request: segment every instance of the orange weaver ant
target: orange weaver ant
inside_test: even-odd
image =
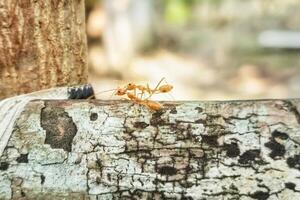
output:
[[[133,83],[129,83],[124,87],[120,87],[116,89],[115,90],[114,95],[119,96],[125,96],[125,98],[137,104],[143,105],[147,107],[152,110],[158,110],[162,108],[162,105],[155,101],[150,100],[151,97],[155,94],[166,93],[170,92],[173,88],[173,86],[168,84],[161,85],[162,81],[166,78],[162,78],[154,89],[151,89],[148,84],[146,86],[142,85],[137,85]],[[144,95],[147,95],[147,97],[143,99]]]

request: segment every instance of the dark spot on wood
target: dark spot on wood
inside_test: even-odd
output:
[[[175,106],[174,108],[171,109],[170,113],[173,114],[177,114],[177,110]]]
[[[107,173],[107,177],[110,182],[112,181],[111,176],[111,174],[109,173]]]
[[[179,183],[181,187],[186,188],[190,188],[195,185],[194,183],[186,180],[181,180]]]
[[[272,132],[272,136],[275,138],[279,138],[280,139],[285,140],[289,138],[288,134],[286,134],[286,133],[275,130],[276,131]]]
[[[270,194],[267,192],[260,191],[256,191],[256,192],[250,195],[250,197],[251,197],[255,199],[261,200],[265,200],[269,198]]]
[[[9,163],[5,162],[0,162],[0,170],[2,170],[3,171],[8,169],[9,167]]]
[[[70,152],[72,148],[72,143],[73,139],[77,132],[77,128],[75,124],[72,119],[65,110],[54,103],[46,102],[46,107],[42,109],[41,118],[41,125],[44,130],[46,130],[46,135],[45,144],[49,144],[52,148],[60,149],[64,149],[66,151]]]
[[[45,176],[43,174],[40,176],[41,180],[41,184],[43,185],[45,181]]]
[[[238,188],[233,184],[231,184],[230,187],[231,190],[238,191]]]
[[[198,113],[202,113],[203,112],[203,108],[199,107],[197,107],[194,109],[198,111]]]
[[[269,155],[272,159],[276,159],[274,158],[279,157],[285,156],[284,155],[286,152],[285,147],[272,138],[269,142],[265,143],[265,146],[270,149],[271,149],[271,153]]]
[[[164,167],[160,167],[158,170],[158,174],[159,173],[162,175],[170,175],[168,176],[175,175],[177,173],[177,169],[173,167],[169,166],[162,166]]]
[[[131,134],[135,131],[135,130],[128,127],[125,127],[124,133]]]
[[[260,150],[249,150],[245,152],[240,156],[240,157],[238,161],[241,164],[249,164],[254,161],[255,161],[255,159],[259,158],[260,152]]]
[[[150,125],[144,122],[135,122],[134,125],[135,128],[138,128],[143,129],[149,126]]]
[[[180,200],[193,200],[193,198],[192,197],[188,197],[182,196]]]
[[[285,187],[291,190],[295,190],[296,184],[291,182],[287,182],[286,184],[285,182]]]
[[[153,126],[157,126],[165,124],[165,121],[160,117],[163,115],[164,111],[163,110],[160,110],[156,111],[156,112],[152,114],[152,116],[150,120],[150,124]]]
[[[225,144],[224,147],[227,156],[232,158],[235,157],[239,156],[240,154],[240,150],[237,143],[233,143],[229,144]]]
[[[22,154],[15,160],[19,163],[28,163],[28,154]]]
[[[291,112],[295,115],[296,121],[297,119],[298,124],[300,124],[300,113],[297,108],[296,105],[294,105],[291,101],[287,100],[285,101],[284,102],[286,106],[289,110]]]
[[[263,180],[259,178],[255,178],[256,181],[260,183],[264,181]]]
[[[189,124],[186,126],[181,126],[177,124],[177,126],[171,130],[174,130],[176,132],[176,136],[178,141],[188,141],[186,140],[192,141],[193,139],[192,128],[191,124]]]
[[[197,119],[199,120],[195,120],[195,123],[205,124],[206,122],[206,120],[202,119]]]
[[[80,156],[75,160],[74,164],[80,164],[82,160],[82,157]]]
[[[96,178],[96,183],[99,184],[101,183],[101,179],[98,175]]]
[[[287,160],[287,163],[290,168],[294,168],[300,170],[300,155],[294,155],[293,157],[289,157]]]
[[[277,142],[275,138],[278,138],[284,140],[288,139],[289,136],[285,133],[284,133],[276,130],[272,132],[272,137],[271,137],[269,142],[265,143],[265,146],[271,149],[271,153],[268,155],[273,159],[275,159],[277,157],[283,157],[286,152],[285,147],[281,144]]]
[[[202,139],[202,142],[207,144],[211,146],[217,146],[219,145],[217,139],[218,141],[218,136],[214,135],[201,135]]]
[[[98,114],[96,113],[91,113],[90,118],[91,121],[96,121],[98,118]]]
[[[24,197],[26,196],[25,192],[22,190],[21,191],[21,196]]]
[[[144,198],[143,193],[145,192],[137,189],[136,189],[132,191],[129,190],[129,194],[128,198],[122,198],[126,196],[124,196],[123,195],[121,199],[124,200],[122,199],[126,200],[124,199],[133,200],[140,199],[144,199],[143,196]]]

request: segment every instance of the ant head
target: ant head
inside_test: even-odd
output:
[[[126,92],[127,91],[121,88],[118,88],[116,91],[116,95],[120,96],[125,95]]]
[[[135,88],[135,84],[131,83],[128,83],[127,85],[127,89],[130,90],[136,89]]]

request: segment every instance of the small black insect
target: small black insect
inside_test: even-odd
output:
[[[86,84],[88,85],[76,86],[68,88],[68,98],[71,99],[86,99],[91,97],[94,96],[94,91],[91,85],[90,84]]]

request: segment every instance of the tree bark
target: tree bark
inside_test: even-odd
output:
[[[155,112],[141,106],[125,101],[34,101],[29,104],[16,122],[13,134],[0,160],[0,199],[19,198],[32,199],[36,198],[53,199],[202,199],[300,199],[300,100],[263,100],[259,101],[197,102],[163,102],[163,109]]]
[[[0,48],[0,98],[12,96],[17,94],[26,93],[56,86],[63,86],[86,83],[87,79],[87,45],[85,29],[85,15],[84,0],[46,0],[42,1],[24,0],[2,0],[0,3]]]

